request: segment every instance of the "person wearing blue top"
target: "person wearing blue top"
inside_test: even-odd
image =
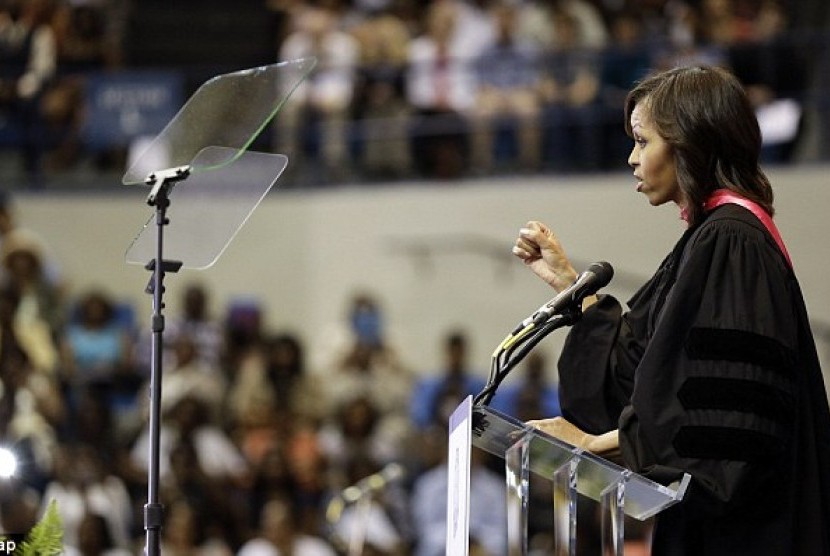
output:
[[[467,359],[468,355],[468,338],[462,331],[453,331],[446,336],[445,343],[446,365],[432,376],[425,377],[416,383],[410,403],[410,416],[415,429],[424,429],[437,423],[445,427],[454,406],[450,408],[441,406],[453,403],[457,404],[468,395],[475,396],[485,387],[485,380],[469,368]]]

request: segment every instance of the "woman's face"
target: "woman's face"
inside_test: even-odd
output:
[[[678,184],[675,158],[672,148],[657,132],[642,102],[634,107],[630,117],[630,123],[634,140],[634,145],[627,163],[634,169],[634,174],[637,179],[637,191],[646,195],[651,205],[656,206],[672,201],[682,206],[683,196]]]

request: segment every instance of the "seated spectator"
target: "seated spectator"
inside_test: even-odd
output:
[[[35,367],[49,373],[54,372],[58,359],[58,352],[55,340],[63,327],[63,301],[60,287],[51,282],[46,273],[44,261],[44,248],[40,240],[33,234],[23,229],[16,229],[4,235],[2,245],[2,258],[5,274],[6,287],[14,291],[19,300],[14,318],[19,334],[19,338]]]
[[[57,75],[43,93],[42,108],[45,123],[51,137],[47,162],[49,169],[60,170],[72,167],[79,161],[82,154],[80,136],[84,113],[84,93],[86,73],[104,70],[110,59],[111,46],[105,37],[105,9],[103,3],[85,2],[81,3],[59,3],[51,23],[56,41]]]
[[[349,115],[354,93],[356,67],[359,55],[357,42],[352,36],[338,29],[338,21],[331,9],[321,6],[307,8],[297,19],[295,31],[287,36],[279,50],[279,60],[292,60],[309,57],[317,58],[317,65],[310,74],[295,90],[276,117],[276,151],[300,160],[308,153],[304,142],[309,139],[317,140],[319,147],[320,161],[325,171],[324,180],[342,178],[350,162],[347,146]],[[316,138],[302,137],[309,128],[316,132]]]
[[[541,130],[538,124],[540,109],[538,92],[539,78],[538,51],[532,43],[521,38],[516,33],[517,6],[505,3],[496,5],[492,10],[496,31],[494,42],[486,46],[475,60],[477,87],[474,106],[471,111],[472,131],[472,161],[474,170],[487,175],[492,171],[494,152],[497,146],[494,140],[501,127],[516,131],[518,141],[514,146],[520,160],[519,168],[526,171],[538,170],[539,163]]]
[[[207,368],[219,370],[223,349],[223,333],[221,325],[211,313],[211,299],[210,292],[204,284],[193,282],[184,287],[178,313],[169,319],[166,339],[172,340],[170,346],[176,346],[175,339],[181,335],[187,335],[195,344],[197,357]]]
[[[322,419],[325,415],[326,406],[321,401],[323,387],[319,382],[319,377],[311,374],[307,370],[304,345],[298,337],[290,333],[278,333],[267,338],[264,345],[265,359],[265,376],[274,392],[276,405],[275,409],[280,417],[290,414],[315,421]]]
[[[258,300],[250,299],[238,299],[230,302],[222,327],[224,334],[224,344],[225,348],[222,360],[222,371],[232,380],[238,369],[247,364],[261,364],[264,358],[263,345],[264,338],[262,309]]]
[[[250,529],[255,529],[259,526],[258,521],[264,506],[271,498],[282,497],[292,498],[297,495],[297,488],[289,464],[286,446],[288,441],[273,444],[263,456],[252,465],[252,477],[251,486],[248,492],[247,524]]]
[[[604,48],[609,45],[608,32],[602,14],[593,2],[582,0],[533,0],[520,3],[520,12],[518,26],[518,34],[538,45],[541,50],[546,51],[556,48],[562,41],[560,34],[563,30],[556,24],[555,19],[563,15],[573,20],[578,29],[578,48],[597,50]]]
[[[95,288],[81,296],[77,304],[77,315],[72,318],[66,328],[61,348],[63,372],[66,379],[76,390],[90,387],[103,389],[105,395],[110,393],[118,382],[127,379],[137,380],[132,363],[131,329],[117,318],[114,302],[109,295],[101,289]]]
[[[19,452],[26,455],[26,460],[30,462],[27,479],[32,487],[41,488],[52,463],[52,455],[57,439],[56,429],[65,418],[65,404],[55,377],[37,368],[30,357],[30,347],[20,341],[22,335],[15,319],[19,298],[13,290],[0,290],[0,438],[14,444]]]
[[[266,355],[264,346],[260,343],[256,348],[251,350],[238,367],[232,370],[232,376],[227,394],[226,407],[227,413],[226,417],[232,427],[244,427],[252,421],[258,420],[261,415],[275,415],[277,410],[277,395],[273,386],[268,378],[265,359]]]
[[[604,144],[602,149],[603,157],[601,163],[603,169],[618,169],[627,158],[631,147],[631,140],[625,133],[620,109],[629,90],[652,70],[652,57],[644,35],[644,27],[639,14],[633,11],[624,11],[614,15],[610,27],[614,47],[602,50],[601,67],[600,90]]]
[[[507,382],[498,389],[490,404],[492,408],[514,417],[521,421],[543,418],[547,415],[554,417],[561,414],[557,387],[549,382],[546,376],[547,368],[547,360],[541,352],[531,352],[524,363],[521,375],[517,377],[518,381]]]
[[[54,74],[56,67],[55,35],[50,25],[53,9],[51,0],[21,0],[17,14],[3,5],[0,9],[0,113],[15,120],[19,131],[25,170],[37,186],[41,177],[41,156],[44,146],[40,100],[45,87]]]
[[[404,96],[403,84],[409,44],[411,37],[406,22],[389,8],[370,12],[365,19],[351,30],[358,43],[360,50],[359,76],[356,88],[354,105],[355,125],[359,126],[361,166],[365,176],[371,179],[404,177],[409,174],[411,165],[406,132],[406,128],[411,110]]]
[[[200,399],[192,396],[185,396],[177,401],[163,416],[160,433],[159,468],[160,477],[164,478],[171,471],[170,462],[171,450],[183,439],[188,439],[195,448],[199,463],[212,480],[221,482],[228,486],[240,486],[246,483],[249,471],[247,463],[226,433],[208,419],[208,409]],[[149,449],[149,430],[145,427],[133,445],[129,461],[136,472],[146,472]]]
[[[299,421],[294,424],[291,436],[286,444],[285,454],[293,492],[293,510],[298,530],[306,534],[315,536],[320,534],[322,524],[321,519],[326,497],[330,491],[331,468],[320,446],[317,429],[313,424],[306,421]]]
[[[358,294],[351,300],[346,326],[329,334],[333,355],[322,370],[326,375],[321,382],[323,397],[327,404],[327,413],[331,414],[339,409],[344,402],[360,397],[368,398],[380,413],[385,427],[397,428],[403,434],[409,426],[406,409],[412,386],[412,373],[402,364],[388,336],[379,303],[369,294]]]
[[[656,70],[667,69],[678,66],[705,65],[723,66],[727,64],[726,50],[733,39],[738,27],[731,9],[731,2],[722,0],[710,0],[697,7],[684,2],[679,2],[666,8],[665,17],[668,30],[667,43],[655,60]]]
[[[228,490],[223,482],[216,480],[206,473],[200,462],[195,446],[190,438],[181,438],[172,449],[170,455],[170,471],[161,482],[160,493],[161,503],[167,506],[180,502],[186,502],[189,506],[201,509],[200,518],[210,525],[209,534],[229,540],[238,539],[244,527],[244,523],[247,518],[246,509],[243,505],[237,503],[236,492]]]
[[[409,402],[410,416],[414,426],[422,430],[435,425],[443,427],[447,426],[449,416],[456,405],[469,395],[474,397],[485,387],[485,380],[475,371],[469,367],[468,355],[468,340],[466,334],[460,331],[452,331],[445,336],[444,345],[445,362],[443,368],[419,380],[414,387],[412,396]],[[449,409],[444,407],[446,403],[453,406]]]
[[[22,232],[22,237],[31,241],[38,253],[45,281],[60,294],[64,287],[62,273],[58,261],[49,250],[42,237],[32,230],[27,228],[19,222],[16,214],[12,196],[6,192],[0,192],[0,252],[2,252],[2,242],[8,238],[14,243],[19,232]],[[0,284],[8,284],[7,270],[4,265],[0,265]]]
[[[552,169],[566,171],[598,169],[601,156],[601,111],[599,105],[600,66],[596,51],[581,46],[580,29],[575,18],[567,13],[555,14],[553,21],[557,29],[555,47],[544,56],[541,91],[547,139],[543,154],[545,161]]]
[[[358,291],[351,295],[347,303],[342,320],[327,325],[321,336],[322,344],[313,354],[317,356],[313,362],[314,369],[321,370],[336,367],[346,358],[356,344],[365,344],[378,351],[389,351],[389,357],[397,359],[396,343],[389,328],[384,310],[380,301],[373,293],[366,291]]]
[[[68,556],[129,556],[133,553],[125,547],[117,547],[108,528],[106,518],[100,514],[88,511],[81,520],[78,526],[78,542],[76,546],[66,544],[64,553]]]
[[[458,3],[441,1],[430,3],[425,16],[425,32],[411,41],[409,50],[407,71],[405,81],[407,102],[414,108],[413,123],[411,130],[411,152],[416,171],[422,176],[443,179],[459,178],[469,170],[469,149],[467,141],[468,128],[466,118],[474,100],[475,80],[471,64],[476,52],[453,40],[458,23],[459,9]]]
[[[80,525],[87,512],[93,512],[104,517],[108,532],[116,546],[124,548],[129,546],[132,522],[132,506],[125,483],[107,469],[101,457],[93,446],[83,445],[72,446],[66,445],[58,450],[55,458],[53,480],[47,485],[42,501],[44,508],[51,500],[55,500],[63,523],[64,531],[64,542],[71,546],[79,546]]]
[[[338,412],[324,422],[319,433],[319,443],[324,455],[335,469],[345,470],[355,459],[368,458],[380,464],[385,464],[399,459],[403,452],[406,437],[393,427],[384,427],[382,416],[372,402],[364,396],[358,396],[353,399],[344,401]]]
[[[276,393],[268,380],[266,368],[266,353],[264,333],[262,325],[262,309],[256,301],[234,301],[228,311],[225,324],[226,350],[224,369],[228,379],[228,390],[225,401],[226,419],[231,427],[236,427],[246,422],[250,415],[274,412],[276,404]]]
[[[168,410],[182,398],[191,396],[200,400],[208,410],[208,417],[211,422],[218,423],[225,398],[226,390],[226,382],[223,376],[217,368],[210,367],[199,357],[197,343],[189,336],[180,333],[174,341],[175,357],[169,366],[165,367],[162,377],[162,411]],[[144,385],[144,390],[149,394],[149,381]]]
[[[164,523],[161,530],[160,553],[166,556],[232,556],[234,553],[224,539],[211,533],[211,529],[215,524],[206,519],[203,509],[183,500],[177,500],[166,507],[164,515]]]
[[[807,73],[804,52],[800,51],[794,39],[788,35],[788,19],[783,6],[776,0],[764,0],[750,24],[749,36],[734,41],[728,48],[729,66],[745,87],[750,100],[755,108],[762,134],[762,160],[771,163],[784,163],[792,160],[803,133],[805,92],[807,88]]]
[[[493,555],[507,554],[507,522],[504,478],[484,465],[484,453],[479,450],[473,450],[472,455],[470,475],[469,527],[471,547],[477,545],[485,550],[484,554]],[[445,453],[441,464],[425,472],[416,479],[412,488],[412,510],[414,521],[416,545],[413,552],[413,556],[437,556],[444,555],[447,530],[447,494],[449,471]]]
[[[113,435],[121,434],[138,410],[139,400],[137,396],[142,379],[133,361],[133,342],[135,335],[132,308],[127,305],[117,305],[110,295],[100,288],[93,288],[79,298],[67,325],[61,341],[61,374],[69,396],[68,400],[72,416],[70,424],[74,426],[74,435],[85,435],[90,431],[81,431],[78,421],[82,403],[90,403],[89,396],[100,398],[106,405],[106,410],[111,422]],[[99,440],[105,443],[106,437]]]
[[[376,349],[359,341],[334,370],[325,384],[325,396],[330,408],[337,410],[353,399],[362,398],[369,400],[379,413],[380,427],[393,436],[397,434],[404,435],[408,430],[409,425],[406,411],[407,403],[411,394],[412,378],[409,372],[393,359],[389,351]]]
[[[237,554],[241,556],[278,556],[284,554],[290,554],[296,556],[335,556],[337,553],[329,543],[319,537],[302,533],[297,527],[296,515],[291,501],[283,497],[270,500],[264,505],[260,518],[260,525],[257,535],[242,546]]]
[[[40,503],[40,495],[39,491],[26,484],[23,480],[13,478],[9,480],[0,481],[0,531],[7,532],[21,532],[30,531],[37,522]]]

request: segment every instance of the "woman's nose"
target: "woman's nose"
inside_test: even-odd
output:
[[[635,145],[632,149],[629,155],[627,162],[630,167],[634,168],[638,165],[639,161],[639,157],[637,151],[637,146]]]

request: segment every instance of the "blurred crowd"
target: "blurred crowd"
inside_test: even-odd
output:
[[[775,0],[416,0],[270,0],[260,6],[272,24],[263,63],[314,56],[319,62],[256,145],[289,155],[294,181],[321,183],[418,177],[445,179],[501,173],[570,172],[621,167],[630,148],[622,126],[622,100],[631,84],[653,69],[699,62],[729,66],[749,89],[765,135],[765,156],[771,161],[788,161],[802,133],[807,89],[813,72],[791,32],[786,5]],[[439,369],[420,369],[400,359],[378,300],[368,291],[345,301],[347,316],[334,315],[321,353],[308,353],[306,340],[290,330],[268,330],[262,307],[243,301],[221,308],[211,305],[211,291],[195,282],[183,288],[180,311],[168,316],[164,336],[160,498],[165,507],[161,546],[168,555],[321,555],[349,553],[430,556],[444,553],[447,417],[460,400],[483,389],[484,369],[471,368],[467,355],[471,339],[463,329],[439,335],[446,358]],[[18,223],[8,199],[0,199],[0,445],[15,453],[19,465],[13,477],[0,479],[0,532],[26,533],[52,499],[58,501],[68,554],[99,555],[137,554],[142,548],[149,453],[147,423],[151,338],[130,305],[109,295],[105,285],[79,293],[68,289],[58,261],[36,234]],[[129,71],[137,66],[124,38],[138,12],[153,2],[118,0],[0,0],[0,147],[15,150],[32,179],[69,170],[93,156],[83,143],[87,77],[97,72]],[[474,554],[504,555],[504,489],[500,463],[477,451],[472,475],[471,536]],[[516,381],[503,385],[491,405],[520,419],[551,417],[560,411],[545,354],[533,352]],[[548,497],[542,496],[531,526],[533,548],[543,554],[550,549]],[[129,145],[94,152],[94,163],[102,168],[123,166]],[[141,64],[165,66],[162,58]]]
[[[501,173],[602,170],[623,166],[629,145],[622,129],[622,99],[633,83],[650,71],[680,64],[707,63],[730,67],[749,89],[764,131],[766,159],[776,162],[790,161],[803,129],[805,97],[815,69],[806,63],[809,43],[792,32],[788,5],[776,0],[380,0],[269,0],[259,7],[271,23],[264,63],[314,56],[319,63],[285,106],[259,147],[290,155],[296,182],[370,181],[417,177],[446,179]],[[130,45],[154,40],[151,36],[125,42],[124,35],[140,12],[154,4],[119,0],[5,0],[0,3],[0,113],[19,122],[19,133],[5,140],[19,148],[30,174],[71,168],[86,157],[79,131],[84,121],[84,77],[93,71],[130,70],[137,62]],[[96,155],[98,164],[124,164],[126,145]],[[164,56],[144,58],[141,65],[165,66]]]
[[[343,554],[432,556],[444,553],[447,477],[447,419],[460,401],[484,388],[484,370],[471,367],[468,354],[472,340],[464,329],[437,332],[443,355],[440,368],[421,369],[401,360],[379,300],[369,292],[356,292],[318,338],[314,354],[299,334],[264,327],[267,317],[260,306],[247,300],[231,301],[226,308],[215,307],[204,284],[183,283],[177,311],[167,312],[161,352],[163,364],[158,493],[165,510],[160,544],[165,555],[318,555]],[[53,499],[63,521],[66,553],[86,556],[140,554],[145,542],[143,506],[147,501],[150,433],[148,429],[149,384],[153,346],[151,329],[137,320],[134,307],[109,295],[105,285],[78,292],[68,289],[59,261],[36,232],[18,223],[10,199],[1,199],[0,214],[0,447],[15,454],[17,471],[0,470],[0,532],[26,534]],[[506,537],[503,463],[476,450],[472,479],[471,537],[476,554],[502,556]],[[559,414],[558,398],[542,349],[497,394],[492,406],[523,420]],[[539,526],[538,546],[550,544],[550,531]]]

